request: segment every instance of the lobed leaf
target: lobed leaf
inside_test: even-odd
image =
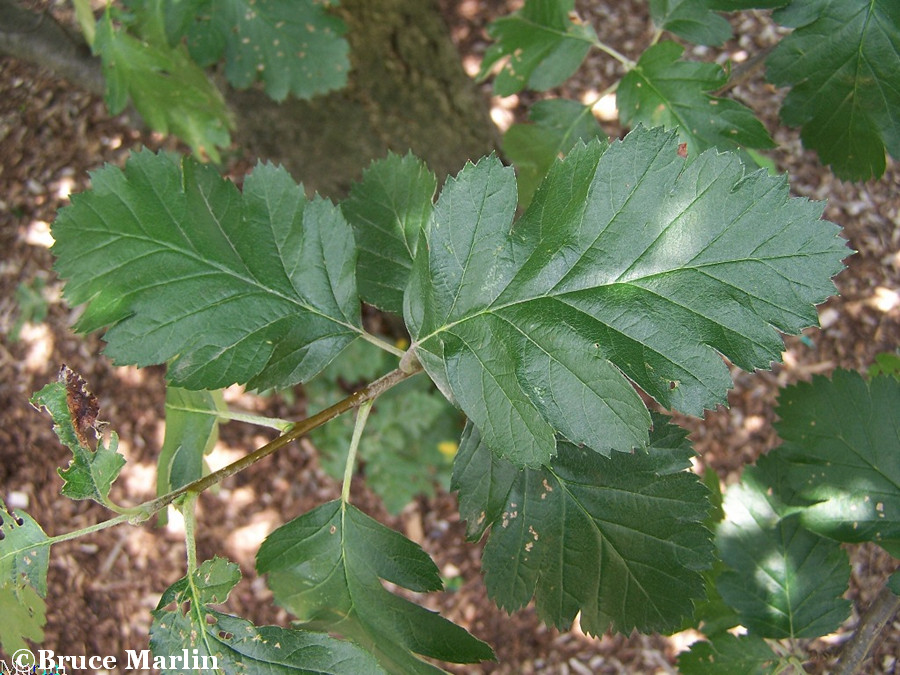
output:
[[[529,111],[529,124],[513,124],[503,136],[503,152],[516,167],[519,207],[526,208],[530,202],[534,192],[556,159],[570,151],[578,142],[598,138],[605,142],[606,138],[590,107],[575,101],[563,99],[551,99],[536,102]]]
[[[488,594],[503,608],[511,612],[524,606],[534,597],[540,619],[559,628],[568,627],[579,611],[583,630],[598,635],[610,628],[627,633],[634,629],[644,632],[675,629],[683,616],[692,614],[692,600],[703,595],[704,582],[700,571],[712,564],[711,532],[702,525],[709,507],[706,490],[698,478],[686,470],[693,452],[685,439],[686,433],[656,418],[650,449],[608,457],[562,442],[556,459],[540,469],[517,470],[511,463],[496,459],[470,425],[454,471],[454,482],[460,493],[461,515],[470,518],[477,512],[474,530],[479,534],[489,524],[492,529],[482,557]],[[478,467],[491,468],[479,477]]]
[[[808,504],[801,511],[802,523],[810,530],[842,542],[872,541],[883,545],[900,544],[900,425],[897,414],[900,409],[900,381],[891,376],[876,376],[867,382],[856,371],[836,370],[830,380],[818,375],[809,383],[801,383],[785,388],[779,397],[777,430],[784,443],[770,454],[772,462],[778,462],[783,482],[792,493],[791,503]]]
[[[687,155],[692,157],[709,148],[717,148],[721,151],[743,147],[756,148],[770,148],[775,146],[765,128],[749,108],[734,100],[714,96],[709,93],[718,89],[727,82],[728,75],[719,64],[684,61],[679,59],[685,48],[673,42],[662,42],[645,50],[635,67],[624,76],[617,91],[617,102],[623,123],[632,125],[636,123],[678,129],[680,137],[687,143]]]
[[[659,29],[670,31],[691,42],[707,45],[720,45],[732,36],[731,25],[719,14],[712,10],[721,9],[718,5],[722,0],[650,0],[649,5],[652,20]]]
[[[822,162],[831,166],[836,176],[848,180],[865,180],[881,177],[885,170],[885,148],[894,158],[900,158],[900,5],[894,0],[849,0],[838,2],[811,0],[807,2],[794,2],[774,15],[775,20],[796,29],[781,42],[767,61],[767,79],[778,87],[792,87],[781,108],[781,117],[787,125],[800,126],[804,145],[817,151]]]
[[[191,3],[197,5],[192,22],[185,20],[178,2],[167,0],[165,4],[170,26],[170,39],[187,35],[187,44],[193,58],[203,66],[212,65],[224,56],[226,77],[231,85],[244,90],[260,80],[268,97],[282,102],[289,94],[305,100],[345,86],[349,69],[349,45],[343,37],[347,27],[340,18],[329,12],[328,3],[317,0],[205,0]]]
[[[777,331],[795,333],[818,320],[814,307],[835,289],[829,278],[843,268],[840,261],[848,252],[835,226],[819,219],[822,206],[789,196],[786,181],[757,172],[747,175],[735,156],[707,152],[687,163],[679,154],[676,134],[639,128],[607,149],[597,141],[578,147],[552,168],[525,214],[515,224],[516,191],[513,173],[493,157],[468,166],[445,184],[423,243],[418,248],[403,309],[416,355],[443,393],[469,417],[493,452],[521,466],[538,467],[555,453],[557,435],[603,453],[646,446],[649,415],[632,381],[666,407],[694,415],[725,401],[730,378],[720,353],[748,371],[779,360],[783,344]]]
[[[163,134],[173,133],[185,141],[198,155],[206,155],[216,162],[220,159],[219,148],[230,145],[230,129],[233,125],[221,94],[192,59],[183,46],[169,47],[163,39],[156,41],[140,39],[113,25],[109,7],[98,22],[92,49],[100,58],[106,86],[106,102],[112,114],[119,114],[125,107],[130,99],[149,127]]]
[[[803,527],[799,513],[782,503],[772,488],[777,482],[772,474],[778,468],[763,457],[756,467],[747,467],[740,483],[731,486],[725,496],[726,519],[717,530],[716,543],[721,558],[731,569],[718,577],[718,589],[726,602],[738,611],[741,624],[760,637],[787,638],[819,637],[835,630],[849,615],[850,603],[841,598],[848,585],[850,568],[847,555],[836,542],[813,533]]]
[[[439,669],[416,658],[415,654],[458,663],[468,663],[494,658],[489,647],[446,619],[386,590],[381,579],[414,591],[423,592],[440,590],[441,583],[437,567],[419,546],[370,518],[351,505],[336,500],[322,505],[277,529],[264,541],[257,555],[257,570],[266,575],[277,602],[291,611],[305,628],[339,633],[353,640],[375,656],[383,668],[392,673],[436,673]]]
[[[526,87],[542,91],[561,84],[578,69],[596,39],[596,34],[591,27],[573,18],[574,0],[526,0],[522,9],[492,22],[487,31],[496,41],[485,53],[479,78],[486,77],[494,64],[506,59],[494,82],[494,93],[500,96],[512,95]]]
[[[357,276],[361,299],[385,311],[402,314],[403,296],[421,232],[424,230],[433,209],[432,201],[437,187],[437,178],[422,161],[409,154],[403,158],[390,153],[386,159],[374,162],[364,173],[362,180],[352,186],[349,198],[341,203],[342,212],[352,226],[360,253],[357,265]]]
[[[208,605],[223,603],[242,576],[237,565],[219,558],[206,561],[189,577],[184,577],[165,591],[153,616],[150,634],[150,645],[155,659],[161,657],[167,664],[173,655],[190,654],[189,664],[205,664],[204,669],[216,659],[217,672],[240,673],[314,675],[356,673],[371,675],[383,673],[371,657],[354,645],[322,634],[273,626],[257,627],[247,620],[214,610]],[[161,669],[165,673],[184,672],[174,667]]]
[[[291,385],[313,376],[362,332],[355,278],[356,252],[351,229],[335,206],[319,198],[307,202],[302,190],[283,169],[260,163],[245,181],[242,192],[211,169],[185,157],[180,164],[171,156],[144,151],[131,156],[123,170],[109,166],[93,174],[93,190],[73,197],[72,204],[61,211],[53,227],[57,272],[68,280],[64,293],[71,304],[88,303],[75,329],[85,332],[108,326],[106,352],[115,362],[142,366],[169,362],[168,377],[173,385],[191,389],[215,389],[237,382],[256,388]]]
[[[0,646],[9,656],[26,647],[25,639],[38,643],[42,642],[46,611],[47,575],[49,564],[49,546],[44,545],[48,538],[36,521],[25,512],[13,513],[0,498]]]
[[[73,412],[69,407],[66,383],[58,381],[46,385],[31,397],[30,402],[36,409],[45,408],[53,419],[53,430],[61,442],[72,451],[73,457],[66,469],[58,469],[59,476],[65,480],[60,493],[73,500],[91,499],[103,505],[108,505],[109,501],[108,497],[110,489],[126,462],[125,458],[118,452],[118,435],[111,431],[108,447],[102,440],[98,440],[96,450],[89,447],[83,434],[76,430]]]

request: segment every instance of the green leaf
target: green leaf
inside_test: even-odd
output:
[[[30,402],[34,407],[46,409],[53,421],[53,430],[61,442],[73,452],[73,458],[66,469],[58,469],[58,473],[65,481],[60,493],[73,500],[91,499],[103,505],[109,505],[108,495],[112,484],[116,479],[126,462],[125,458],[117,452],[119,438],[115,432],[111,432],[108,447],[99,439],[96,450],[91,449],[76,431],[67,399],[67,388],[65,382],[59,381],[46,385],[31,397]]]
[[[689,652],[682,652],[678,657],[678,670],[684,675],[720,675],[725,672],[731,675],[765,675],[782,672],[774,667],[778,659],[771,649],[762,638],[750,635],[737,637],[728,633],[722,633],[707,641],[699,641],[692,644]]]
[[[451,622],[386,590],[381,579],[413,591],[422,592],[440,590],[441,584],[438,569],[422,549],[396,532],[376,522],[352,506],[336,500],[322,505],[279,528],[264,541],[257,555],[257,570],[268,575],[268,583],[278,603],[291,611],[305,628],[338,633],[352,639],[374,655],[386,670],[393,673],[437,673],[438,669],[416,658],[413,654],[459,663],[468,663],[494,658],[491,649]]]
[[[25,512],[13,513],[0,498],[0,645],[7,654],[12,655],[19,649],[25,648],[24,638],[40,644],[43,639],[46,606],[43,598],[47,592],[47,575],[49,563],[49,546],[44,545],[48,538],[36,521]]]
[[[526,0],[522,9],[492,22],[488,28],[488,33],[497,42],[486,50],[479,78],[485,78],[495,63],[507,58],[494,83],[494,93],[500,96],[509,96],[527,87],[543,91],[561,84],[578,69],[596,39],[596,32],[589,26],[571,18],[575,0]]]
[[[460,517],[467,522],[467,537],[471,542],[481,538],[486,530],[502,511],[510,491],[520,472],[519,468],[507,460],[499,458],[482,443],[480,433],[469,421],[463,431],[458,451],[454,459],[451,483],[451,489],[459,491],[459,509]]]
[[[193,58],[203,66],[212,65],[224,56],[226,77],[231,85],[240,89],[249,88],[254,82],[262,81],[266,94],[276,101],[283,101],[289,94],[305,100],[345,86],[349,69],[348,43],[342,36],[346,30],[344,22],[328,11],[329,3],[318,0],[211,0],[201,3],[193,24],[185,24],[179,13],[178,2],[167,0],[167,11],[176,13],[171,20],[173,34],[186,30],[188,47]]]
[[[802,126],[801,135],[804,145],[817,151],[822,162],[831,166],[837,176],[847,180],[864,180],[881,177],[886,169],[885,148],[894,157],[900,159],[900,5],[894,0],[811,0],[807,2],[795,2],[775,15],[776,21],[796,29],[781,42],[767,61],[767,77],[774,85],[792,87],[781,108],[781,118],[787,125]]]
[[[692,42],[707,45],[720,45],[731,37],[732,33],[731,27],[727,20],[712,10],[717,8],[717,0],[650,0],[649,5],[654,24],[660,29],[670,31]]]
[[[727,82],[728,75],[719,64],[684,61],[679,60],[685,48],[673,42],[662,42],[647,49],[641,56],[637,66],[624,76],[617,91],[617,102],[623,123],[633,125],[637,123],[678,129],[681,137],[687,144],[688,157],[692,157],[709,148],[727,150],[741,147],[760,148],[772,148],[774,144],[764,127],[749,108],[731,99],[716,97],[708,93],[717,90]]]
[[[158,43],[140,39],[113,25],[111,11],[108,7],[103,18],[99,21],[92,49],[100,58],[107,89],[106,102],[112,114],[117,114],[124,109],[130,99],[147,124],[154,130],[164,134],[173,133],[186,142],[199,155],[207,155],[216,163],[220,159],[218,148],[229,146],[231,122],[222,96],[200,68],[191,59],[183,46],[169,47],[162,38]]]
[[[835,226],[819,219],[822,205],[788,197],[787,181],[758,172],[748,175],[734,155],[706,152],[686,165],[674,133],[639,128],[607,150],[597,141],[575,148],[566,159],[554,165],[525,214],[513,225],[517,194],[512,170],[488,157],[447,182],[437,202],[425,244],[419,246],[405,300],[405,315],[416,355],[443,393],[471,419],[492,451],[522,466],[539,467],[555,453],[556,434],[604,453],[646,445],[649,415],[629,379],[666,407],[694,415],[724,402],[730,378],[720,353],[748,371],[779,360],[783,345],[777,330],[792,334],[818,321],[814,306],[835,290],[830,278],[842,268],[840,259],[849,253]]]
[[[889,577],[887,584],[888,587],[895,595],[900,596],[900,568]]]
[[[897,413],[900,408],[900,381],[890,376],[878,376],[867,382],[855,371],[837,370],[830,379],[817,375],[810,383],[800,383],[784,389],[779,397],[777,430],[784,443],[770,454],[771,459],[780,463],[784,481],[794,493],[794,499],[811,504],[802,510],[801,519],[806,527],[822,535],[844,542],[873,541],[880,544],[900,543],[900,420]]]
[[[900,379],[900,354],[893,352],[879,353],[875,357],[875,363],[871,365],[867,372],[869,377],[874,377],[878,375],[889,375],[894,377]]]
[[[681,617],[692,614],[692,599],[702,597],[704,585],[700,571],[713,564],[711,534],[702,524],[708,509],[707,491],[696,475],[686,471],[693,453],[685,438],[687,432],[668,425],[657,415],[650,450],[637,450],[632,454],[617,453],[610,458],[561,442],[558,455],[548,467],[515,471],[511,464],[491,472],[489,491],[474,473],[456,473],[455,479],[460,491],[460,502],[474,501],[471,491],[483,497],[479,526],[493,525],[482,557],[488,594],[503,608],[511,612],[524,606],[534,597],[540,619],[561,629],[569,626],[579,611],[582,629],[597,636],[611,627],[619,631],[664,631],[678,627]],[[476,432],[470,426],[468,444],[476,444],[477,460],[459,459],[469,466],[493,462],[490,451],[477,441]],[[511,485],[502,500],[498,498],[512,475]]]
[[[157,480],[158,484],[158,494],[163,495],[201,478],[203,470],[203,457],[210,452],[218,439],[219,419],[215,413],[225,410],[225,404],[220,390],[215,391],[201,390],[195,391],[169,386],[166,390],[165,413],[165,436],[158,460]]]
[[[432,201],[437,187],[437,179],[424,163],[411,155],[401,157],[390,153],[387,158],[373,163],[364,173],[362,181],[352,186],[349,198],[341,204],[342,212],[353,228],[360,254],[357,265],[357,275],[361,298],[380,309],[402,315],[403,297],[419,238],[427,223],[433,209]]]
[[[527,207],[534,192],[554,161],[574,147],[578,141],[587,141],[593,138],[599,138],[605,142],[606,138],[590,107],[575,101],[563,99],[551,99],[535,102],[529,113],[530,124],[513,124],[503,136],[503,152],[516,168],[520,209]]]
[[[237,382],[260,388],[291,385],[313,376],[362,332],[355,278],[356,253],[351,229],[333,204],[318,198],[308,202],[302,190],[283,169],[261,164],[245,179],[242,193],[212,170],[186,157],[180,164],[169,156],[145,151],[131,156],[124,170],[109,166],[93,174],[93,190],[72,198],[72,205],[61,211],[53,227],[58,273],[69,280],[64,293],[71,304],[89,303],[75,328],[85,332],[112,325],[106,334],[106,352],[115,362],[143,366],[170,361],[167,377],[173,385],[191,389],[216,389]]]
[[[201,672],[288,674],[308,674],[383,673],[372,657],[354,645],[321,634],[272,626],[257,627],[247,620],[213,610],[209,605],[224,602],[241,576],[237,565],[219,558],[206,561],[189,577],[184,577],[166,590],[153,614],[150,636],[150,645],[154,655],[154,665],[166,673],[194,671],[193,664],[199,664]],[[184,652],[188,654],[187,664],[182,660]]]
[[[718,589],[726,602],[738,611],[741,624],[757,635],[776,639],[817,637],[834,631],[849,615],[850,603],[840,597],[847,589],[850,571],[848,557],[838,543],[808,531],[802,526],[800,516],[785,505],[773,494],[768,461],[762,459],[758,466],[745,469],[741,482],[730,487],[725,496],[726,519],[717,530],[716,543],[722,560],[732,569],[721,574],[718,579]]]
[[[7,654],[13,655],[21,649],[27,649],[26,639],[39,645],[44,639],[43,627],[46,623],[46,603],[30,585],[16,586],[2,585],[0,589],[0,645]]]

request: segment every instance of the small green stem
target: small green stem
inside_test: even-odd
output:
[[[341,496],[343,503],[349,503],[350,490],[352,479],[353,470],[356,462],[356,458],[359,444],[369,413],[373,404],[373,400],[367,400],[360,405],[357,411],[357,416],[345,466]]]
[[[367,332],[360,333],[362,338],[367,341],[383,350],[388,352],[398,357],[402,358],[405,353],[403,350]]]
[[[636,62],[630,59],[612,47],[598,40],[597,40],[592,43],[596,48],[612,57],[621,63],[628,72],[636,66]]]

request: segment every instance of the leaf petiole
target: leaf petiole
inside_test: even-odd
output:
[[[342,489],[341,498],[344,503],[349,503],[350,488],[352,480],[353,469],[355,465],[359,442],[371,409],[374,399],[370,399],[362,403],[359,407],[353,433],[348,451],[348,455],[346,461]]]

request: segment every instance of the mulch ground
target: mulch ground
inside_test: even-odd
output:
[[[68,463],[69,453],[53,437],[48,419],[28,405],[29,395],[54,378],[63,362],[84,376],[99,398],[103,415],[119,433],[128,464],[115,489],[120,501],[135,503],[153,497],[155,464],[163,436],[163,369],[113,368],[104,356],[99,336],[77,336],[69,329],[77,311],[61,301],[61,284],[53,273],[48,225],[71,193],[88,188],[88,171],[108,162],[122,165],[129,151],[140,146],[177,149],[177,143],[135,130],[107,114],[102,101],[23,63],[0,57],[0,330],[0,495],[10,505],[30,512],[51,536],[104,520],[108,514],[96,505],[61,498],[56,468]],[[709,412],[703,420],[678,417],[677,421],[690,430],[703,467],[713,467],[726,485],[738,480],[742,467],[779,443],[772,426],[779,387],[840,367],[865,370],[879,352],[896,350],[900,340],[900,168],[892,161],[882,180],[859,185],[839,181],[800,145],[797,131],[783,128],[776,119],[781,93],[755,79],[733,92],[759,114],[780,145],[772,155],[797,195],[828,202],[824,217],[841,225],[854,254],[836,281],[839,294],[820,307],[821,327],[787,339],[782,363],[769,372],[736,372],[728,407]],[[362,484],[354,486],[355,501],[364,510],[415,539],[432,555],[446,577],[456,579],[455,589],[423,600],[495,647],[500,663],[453,669],[465,673],[674,673],[674,658],[691,636],[585,636],[576,628],[563,632],[543,627],[530,607],[509,617],[487,599],[479,570],[480,548],[465,541],[453,494],[415,501],[398,517],[391,517]],[[42,647],[66,654],[115,655],[124,663],[125,651],[146,648],[150,615],[164,589],[184,574],[184,544],[176,519],[167,527],[119,527],[52,548],[46,633]],[[229,601],[229,610],[260,623],[288,624],[290,617],[270,604],[271,595],[253,570],[253,556],[262,538],[279,524],[339,494],[339,487],[320,469],[314,446],[303,440],[225,482],[217,493],[200,497],[198,546],[201,559],[223,554],[240,564],[245,577]],[[853,613],[840,631],[826,639],[795,645],[809,657],[807,672],[827,672],[835,654],[897,563],[875,546],[851,547]],[[611,45],[634,58],[650,38],[644,2],[588,3],[581,13]],[[444,10],[467,64],[475,64],[486,43],[482,27],[505,3],[446,0]],[[228,391],[230,405],[281,417],[298,418],[305,414],[301,387],[292,396],[248,397],[236,388]],[[621,75],[614,61],[594,56],[560,93],[572,97],[603,90]],[[272,436],[244,425],[226,424],[210,463],[224,463],[266,442]],[[722,54],[755,53],[778,36],[763,14],[751,14],[737,26],[744,38],[724,47]],[[900,620],[896,619],[876,646],[865,672],[894,673],[900,648]],[[533,94],[494,101],[498,121],[522,119]],[[45,301],[46,317],[22,322],[25,289],[38,289]],[[603,121],[607,133],[622,135],[614,121]],[[696,58],[714,58],[719,54],[697,49]]]

